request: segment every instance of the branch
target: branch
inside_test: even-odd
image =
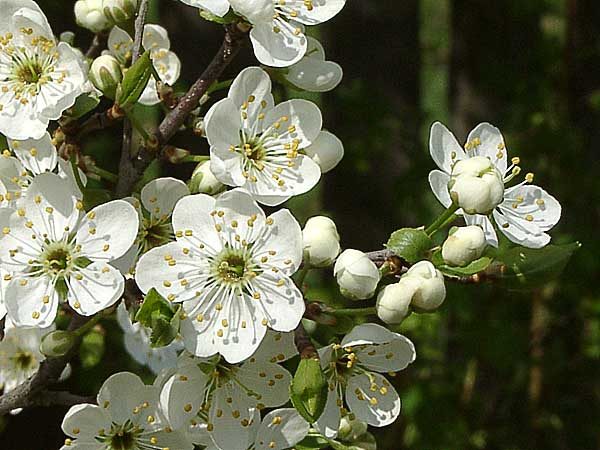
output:
[[[221,47],[209,65],[198,79],[180,100],[177,105],[162,121],[155,136],[156,149],[142,148],[137,156],[133,160],[128,160],[119,176],[116,192],[117,196],[121,197],[129,194],[152,160],[157,156],[155,150],[165,145],[180,128],[188,116],[198,105],[200,100],[212,84],[217,80],[239,51],[247,35],[246,31],[241,30],[235,25],[226,27],[225,37]]]
[[[38,371],[27,380],[14,389],[0,396],[0,416],[4,415],[14,409],[35,405],[40,398],[48,400],[52,398],[64,400],[69,398],[74,399],[65,394],[58,395],[54,394],[49,394],[47,387],[58,382],[63,371],[67,364],[77,351],[79,342],[71,348],[67,354],[61,357],[52,358],[48,358],[41,363]],[[72,331],[80,328],[88,322],[91,318],[74,314],[68,329]]]
[[[105,33],[97,33],[94,37],[90,46],[86,52],[85,56],[88,58],[93,59],[99,56],[102,50],[105,47],[108,35]]]
[[[295,331],[295,343],[301,358],[304,359],[318,358],[318,353],[303,325],[301,321]]]

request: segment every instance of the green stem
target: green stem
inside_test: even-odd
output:
[[[73,331],[74,334],[78,337],[80,337],[84,335],[94,327],[100,320],[102,316],[102,314],[98,314],[93,317],[81,327]]]
[[[301,269],[301,270],[297,272],[295,281],[297,286],[301,289],[302,289],[303,284],[306,277],[311,268],[306,265]]]
[[[210,157],[205,155],[187,155],[180,160],[181,163],[198,163],[202,162],[207,161],[211,158]]]
[[[213,83],[208,89],[206,93],[208,95],[212,94],[214,92],[230,87],[233,82],[233,79],[229,80],[227,80]]]
[[[455,212],[460,208],[457,204],[454,203],[443,212],[430,226],[425,229],[425,233],[431,237],[434,234],[444,225],[445,225],[450,218],[454,219]]]
[[[343,316],[366,315],[377,315],[376,307],[366,307],[364,308],[354,308],[332,309],[327,311],[327,313],[336,316]]]
[[[118,176],[115,174],[106,170],[96,166],[93,166],[88,169],[91,172],[112,183],[116,183],[118,180]]]
[[[77,185],[83,195],[85,187],[81,179],[78,166],[76,163],[76,158],[75,154],[73,154],[70,159],[70,161],[74,177]]]
[[[126,114],[134,129],[141,135],[145,142],[150,140],[150,136],[143,126],[135,116],[133,113],[127,112]]]

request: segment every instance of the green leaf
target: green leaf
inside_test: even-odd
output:
[[[105,340],[104,336],[100,331],[92,330],[83,337],[80,348],[80,358],[82,366],[87,369],[94,367],[100,363],[105,351]]]
[[[552,244],[540,249],[532,249],[521,247],[512,247],[508,249],[499,249],[494,252],[496,262],[493,266],[501,273],[501,277],[507,284],[515,284],[521,287],[533,287],[547,282],[558,277],[563,270],[574,253],[581,247],[581,243],[575,241],[574,243],[557,245]]]
[[[297,450],[316,450],[326,448],[330,446],[330,441],[325,438],[321,436],[308,436],[293,448]]]
[[[328,383],[322,371],[318,358],[301,359],[293,379],[290,388],[290,396],[293,405],[301,416],[310,423],[314,423],[320,416],[324,410],[327,398]]]
[[[403,228],[392,233],[386,247],[392,251],[398,256],[410,263],[415,263],[426,258],[428,252],[433,245],[430,237],[422,229],[408,228]]]
[[[149,52],[147,50],[125,73],[122,81],[117,93],[116,103],[122,108],[130,107],[136,103],[143,92],[152,74],[152,63]]]
[[[100,102],[100,99],[98,95],[94,93],[84,93],[77,97],[74,105],[63,113],[63,115],[72,119],[77,119],[87,114],[96,108]]]
[[[179,331],[180,319],[179,309],[173,310],[170,303],[159,294],[155,289],[151,289],[146,296],[142,305],[136,315],[135,320],[139,322],[143,325],[152,329],[151,338],[151,345],[154,347],[160,347],[165,346],[172,342],[176,337]]]
[[[485,256],[471,262],[467,266],[460,267],[450,266],[443,264],[436,266],[440,271],[446,275],[457,277],[469,276],[483,271],[492,263],[493,259],[489,257]]]

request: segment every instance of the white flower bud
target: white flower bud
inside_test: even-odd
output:
[[[106,54],[98,57],[92,62],[89,73],[89,78],[93,85],[107,97],[113,99],[115,96],[116,90],[123,77],[121,66],[118,61],[114,56]]]
[[[428,312],[436,310],[445,300],[446,292],[443,275],[440,271],[435,268],[431,262],[427,261],[420,261],[409,269],[402,279],[409,278],[418,280],[420,285],[413,295],[411,306],[419,311]]]
[[[106,30],[112,25],[103,12],[103,0],[79,0],[75,3],[74,8],[75,18],[78,25],[91,31],[97,33]]]
[[[504,193],[504,185],[502,175],[488,157],[476,156],[468,159],[457,161],[452,170],[451,178],[449,184],[449,190],[452,198],[467,214],[488,214],[502,201]]]
[[[421,285],[421,280],[417,278],[407,277],[403,277],[396,283],[385,286],[379,293],[377,299],[376,308],[378,317],[384,322],[388,324],[400,324],[410,313],[409,308],[414,295]]]
[[[138,0],[103,0],[103,10],[106,17],[113,23],[118,25],[133,19],[137,10]]]
[[[464,266],[477,259],[481,256],[486,246],[486,242],[485,235],[481,227],[472,225],[459,228],[447,238],[442,247],[442,257],[447,264],[454,266]]]
[[[339,254],[341,250],[339,242],[340,238],[335,223],[329,218],[322,216],[315,216],[308,220],[303,230],[304,256],[304,262],[310,266],[315,267],[326,267],[332,264],[335,259]]]
[[[189,184],[190,191],[193,193],[201,193],[211,195],[216,194],[224,190],[225,186],[214,175],[210,168],[210,161],[209,160],[201,162],[197,165],[191,177]]]
[[[363,435],[367,432],[368,428],[368,423],[358,420],[350,415],[346,415],[341,418],[340,425],[337,438],[345,442],[352,443],[359,439]]]
[[[363,252],[352,249],[346,249],[338,258],[334,267],[334,272],[342,295],[355,300],[366,299],[372,297],[380,280],[380,275],[379,271],[375,265]]]

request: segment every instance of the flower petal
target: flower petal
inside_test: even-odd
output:
[[[288,332],[294,330],[298,325],[305,311],[305,305],[302,293],[288,276],[280,276],[270,271],[265,271],[253,280],[252,286],[254,298],[260,298],[260,308],[265,314],[269,327],[277,331]]]
[[[170,49],[170,42],[167,30],[163,27],[159,25],[155,24],[145,24],[144,29],[142,41],[143,46],[145,50],[153,50],[161,48],[166,49]]]
[[[493,225],[491,221],[487,216],[481,215],[475,215],[463,214],[466,225],[475,225],[479,226],[483,229],[485,237],[487,244],[494,247],[498,247],[498,238],[495,230]]]
[[[184,427],[192,419],[197,415],[205,398],[205,386],[208,379],[193,360],[191,364],[186,364],[178,368],[176,373],[168,379],[162,388],[160,395],[160,401],[161,409],[172,428],[178,429]]]
[[[342,141],[336,136],[328,131],[322,130],[312,144],[305,149],[305,154],[318,164],[322,173],[326,173],[335,168],[342,159],[344,155],[344,149]]]
[[[315,428],[328,439],[332,439],[336,437],[340,426],[341,418],[342,400],[338,393],[338,387],[335,385],[330,385],[327,398],[326,405],[323,412],[315,424]]]
[[[217,253],[222,247],[221,239],[215,227],[215,222],[211,212],[215,210],[216,205],[216,201],[213,197],[203,194],[197,194],[184,197],[177,204],[174,209],[172,217],[173,228],[177,236],[181,235],[178,239],[182,245],[190,245],[195,247],[201,244]]]
[[[228,0],[181,0],[182,2],[191,6],[207,10],[211,13],[220,17],[223,17],[229,10],[230,6]]]
[[[123,423],[128,420],[132,420],[136,416],[145,422],[146,416],[156,410],[158,403],[158,394],[154,388],[150,386],[146,386],[138,376],[132,373],[126,372],[120,372],[109,377],[104,383],[100,389],[97,398],[98,405],[106,412],[112,421],[119,423]],[[142,413],[136,415],[133,412],[134,408],[147,404]]]
[[[508,155],[502,134],[498,128],[488,123],[479,123],[469,134],[467,140],[467,144],[477,142],[480,144],[473,147],[473,152],[469,156],[487,156],[497,167],[501,174],[506,173],[507,165]]]
[[[253,125],[258,119],[258,114],[270,110],[274,104],[273,97],[271,93],[272,85],[269,75],[262,69],[258,67],[248,67],[240,72],[232,84],[228,93],[228,98],[232,101],[238,117],[241,117],[241,108],[244,107],[244,110],[247,115],[247,123]],[[252,97],[253,101],[249,101]]]
[[[152,180],[143,187],[141,191],[141,200],[144,207],[154,217],[164,219],[172,214],[174,208],[177,202],[185,196],[190,194],[188,187],[183,181],[170,177],[165,177]]]
[[[99,406],[90,404],[80,404],[71,407],[64,417],[61,427],[64,433],[74,438],[93,439],[100,434],[101,430],[108,431],[112,425],[110,419],[106,414]]]
[[[316,25],[329,20],[338,14],[342,9],[345,6],[346,0],[312,0],[310,4],[312,7],[306,7],[304,2],[298,1],[295,3],[299,6],[295,9],[297,13],[294,17],[295,20],[306,25]]]
[[[320,109],[312,102],[302,99],[293,99],[281,103],[276,106],[266,114],[265,123],[269,125],[280,121],[284,117],[290,119],[284,123],[289,127],[285,134],[287,140],[298,140],[299,148],[303,149],[315,141],[322,128],[322,115]]]
[[[448,208],[452,203],[448,187],[448,183],[450,179],[450,175],[442,171],[438,170],[432,170],[429,175],[429,183],[432,190],[435,196],[438,200],[444,207]]]
[[[430,154],[435,162],[441,170],[449,174],[451,173],[453,162],[459,160],[466,158],[466,154],[453,135],[444,125],[439,122],[435,122],[431,127],[429,144]]]
[[[110,53],[111,53],[123,64],[127,62],[133,45],[133,40],[129,34],[121,28],[114,26],[109,33],[107,47]]]
[[[283,271],[286,275],[291,275],[297,271],[301,265],[303,249],[302,232],[299,224],[289,210],[282,209],[269,216],[267,225],[265,231],[259,240],[254,242],[253,251],[253,255],[257,260],[267,258],[266,262],[262,263],[272,267],[276,267]]]
[[[377,372],[392,372],[399,371],[404,369],[415,360],[416,356],[415,348],[413,344],[409,339],[402,335],[394,333],[394,337],[390,342],[377,345],[370,345],[357,349],[356,353],[362,367]]]
[[[238,370],[238,378],[242,383],[246,387],[259,396],[249,396],[248,401],[254,406],[261,404],[267,407],[276,407],[285,404],[289,399],[289,393],[292,377],[290,373],[283,367],[275,363],[255,361],[251,358],[248,362],[244,363]]]
[[[268,66],[277,67],[287,67],[292,65],[299,61],[306,54],[307,44],[306,36],[302,33],[294,34],[295,29],[292,25],[281,21],[283,26],[278,33],[274,32],[274,27],[273,23],[266,23],[256,24],[250,32],[250,36],[255,55],[259,62]]]
[[[19,279],[15,278],[6,286],[5,299],[8,316],[17,326],[28,326],[44,328],[50,326],[53,322],[56,316],[59,302],[59,298],[49,277],[42,276],[40,277]]]
[[[297,444],[305,438],[310,429],[310,425],[292,408],[286,408],[284,409],[278,409],[267,414],[258,430],[255,445],[255,450],[281,450],[290,448]]]
[[[118,270],[104,262],[94,262],[88,266],[79,270],[75,275],[70,277],[69,282],[69,290],[67,299],[71,307],[79,313],[85,316],[89,316],[93,315],[117,302],[121,297],[124,291],[124,277]]]
[[[293,357],[299,353],[295,344],[294,333],[289,333],[277,332],[272,330],[268,330],[258,350],[253,354],[251,359],[261,362],[281,363]]]
[[[19,141],[9,140],[8,143],[10,148],[28,171],[36,175],[48,171],[53,171],[57,164],[58,155],[56,149],[51,141],[50,133],[46,132],[42,138],[37,140],[33,139],[29,139],[24,141]]]
[[[394,422],[400,414],[401,402],[399,397],[395,389],[382,375],[375,373],[370,373],[369,376],[366,374],[354,375],[348,381],[345,394],[346,402],[351,412],[355,414],[357,419],[366,422],[370,425],[378,427],[382,427],[390,424]]]

